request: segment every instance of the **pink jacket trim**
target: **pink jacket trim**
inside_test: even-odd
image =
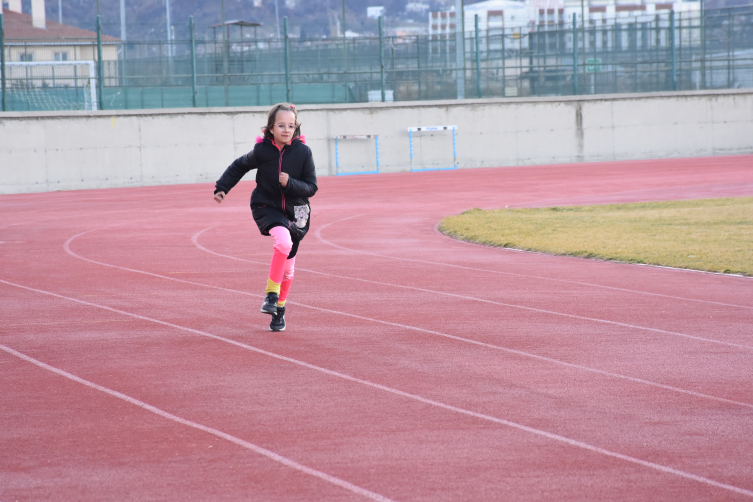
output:
[[[262,143],[264,140],[265,139],[261,136],[257,136],[256,139],[256,143]],[[303,143],[305,144],[306,142],[305,135],[302,135],[297,138],[298,139]],[[271,142],[274,144],[274,141]]]

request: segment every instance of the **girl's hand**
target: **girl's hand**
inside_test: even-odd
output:
[[[226,195],[225,192],[219,192],[214,195],[214,200],[219,203],[221,203]]]
[[[282,172],[279,177],[279,181],[282,186],[285,187],[287,186],[289,178],[289,175],[286,173]]]

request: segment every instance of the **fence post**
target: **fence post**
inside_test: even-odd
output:
[[[386,102],[385,91],[385,71],[383,53],[383,39],[382,20],[382,16],[379,16],[378,20],[379,40],[379,48],[380,70],[381,92],[381,102]]]
[[[465,40],[463,10],[463,0],[455,0],[455,26],[456,24],[455,37],[456,66],[455,70],[457,91],[457,99],[465,99],[465,53],[464,48]],[[450,23],[450,18],[448,18],[448,26]]]
[[[573,13],[572,22],[573,50],[572,54],[573,60],[573,66],[572,71],[573,77],[573,94],[576,95],[578,94],[578,85],[577,78],[578,80],[577,67],[577,59],[578,55],[577,48],[577,20],[576,15],[577,14]]]
[[[6,100],[6,86],[5,63],[4,29],[4,17],[2,12],[0,12],[0,75],[1,97],[2,104],[1,111],[7,111]]]
[[[700,13],[700,23],[701,45],[701,76],[700,83],[701,89],[706,89],[706,41],[705,12],[706,12],[703,8],[703,2],[700,3],[701,8]]]
[[[102,44],[102,40],[101,17],[98,15],[96,19],[97,37],[97,55],[98,59],[97,70],[98,110],[104,110],[103,87],[103,63]]]
[[[727,88],[732,88],[732,73],[733,41],[733,34],[732,25],[733,21],[732,14],[732,8],[728,8],[728,50],[727,73]]]
[[[477,88],[477,92],[478,98],[482,98],[481,81],[480,63],[479,44],[479,37],[478,18],[478,14],[474,14],[475,30],[475,42],[476,70]]]
[[[284,16],[284,43],[285,71],[286,100],[286,102],[290,102],[290,83],[289,60],[289,48],[288,25],[288,18]]]
[[[676,54],[675,31],[674,10],[670,10],[670,37],[671,59],[671,67],[672,89],[673,91],[677,90],[677,83],[676,60]]]
[[[416,35],[416,56],[417,68],[418,86],[418,90],[417,99],[420,100],[421,98],[421,80],[422,72],[421,74],[420,51],[420,35]]]
[[[505,34],[505,30],[506,29],[502,28],[501,32],[501,45],[502,67],[502,87],[503,97],[507,97],[506,84],[506,59]]]
[[[190,41],[191,47],[191,63],[192,85],[192,103],[193,107],[198,107],[197,98],[197,80],[196,69],[195,46],[194,20],[192,15],[189,18]]]

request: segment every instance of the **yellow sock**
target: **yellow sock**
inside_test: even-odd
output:
[[[286,298],[285,300],[278,301],[278,307],[284,307],[286,302]]]
[[[265,292],[265,294],[272,292],[276,293],[278,295],[280,294],[281,284],[275,282],[268,278],[267,285]]]

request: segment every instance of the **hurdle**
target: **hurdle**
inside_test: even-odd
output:
[[[379,174],[379,135],[334,135],[335,144],[336,176],[346,175],[371,174]],[[376,156],[376,170],[364,172],[340,172],[339,151],[339,140],[358,139],[362,140],[374,138],[375,142]]]
[[[446,126],[438,126],[416,127],[408,128],[409,135],[410,155],[410,168],[412,172],[428,171],[435,170],[450,170],[457,169],[456,130],[458,126],[452,125]],[[414,169],[413,164],[414,155],[413,152],[413,132],[420,132],[445,131],[448,130],[452,130],[453,154],[453,167],[437,168]]]

